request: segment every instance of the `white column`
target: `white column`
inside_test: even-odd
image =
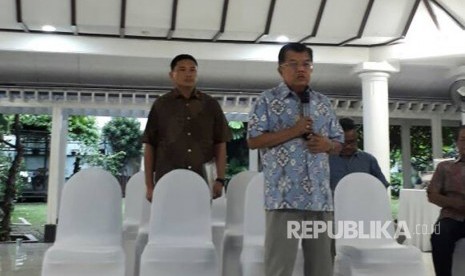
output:
[[[411,156],[411,137],[410,124],[405,122],[401,124],[401,145],[402,159],[403,181],[403,188],[411,188],[413,187],[411,179],[412,175]]]
[[[462,112],[461,117],[462,126],[463,125],[465,125],[465,112]]]
[[[443,157],[442,148],[443,144],[442,133],[442,122],[440,117],[439,116],[435,116],[431,118],[431,126],[432,146],[432,153],[433,159],[441,158]]]
[[[253,150],[249,149],[249,170],[252,171],[258,171],[259,165],[259,163],[258,150]]]
[[[47,224],[55,224],[58,216],[59,200],[60,200],[61,192],[65,179],[64,173],[65,171],[65,164],[68,128],[68,115],[64,113],[63,109],[60,107],[53,107],[51,140],[50,153],[48,186],[47,209]]]
[[[388,181],[390,181],[390,164],[389,129],[388,88],[388,83],[389,73],[398,71],[392,66],[385,62],[364,62],[356,67],[355,71],[362,80],[363,116],[364,150],[374,155],[377,159],[383,173]]]

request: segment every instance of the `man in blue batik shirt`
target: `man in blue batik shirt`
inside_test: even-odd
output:
[[[329,154],[338,154],[342,147],[343,133],[330,102],[326,96],[314,91],[309,87],[310,77],[313,71],[313,54],[311,49],[300,43],[289,43],[282,47],[278,55],[279,63],[278,71],[284,81],[278,86],[262,93],[250,113],[248,132],[248,144],[251,149],[260,149],[265,180],[266,231],[265,240],[265,276],[292,276],[299,240],[286,237],[288,221],[326,221],[333,221],[333,201],[329,181]],[[331,240],[327,234],[321,234],[316,238],[302,240],[305,261],[304,270],[306,276],[332,276],[333,258],[331,251]]]
[[[330,164],[330,185],[333,193],[339,181],[345,176],[351,173],[358,172],[362,172],[370,174],[378,178],[386,187],[390,186],[383,174],[375,157],[368,153],[359,150],[357,145],[358,137],[357,130],[353,120],[349,118],[343,118],[339,121],[344,133],[345,141],[339,155],[332,155],[329,160]]]

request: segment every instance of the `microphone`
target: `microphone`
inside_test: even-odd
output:
[[[301,102],[301,116],[304,117],[309,117],[310,115],[309,109],[310,109],[309,103],[310,101],[310,96],[308,92],[306,91],[303,92],[298,94],[299,97]],[[310,132],[302,135],[302,138],[306,140],[310,140],[309,139],[307,136],[312,132]]]
[[[309,97],[309,93],[306,91],[302,92],[304,93],[299,94],[299,98],[300,98],[302,104],[308,104],[310,101]]]

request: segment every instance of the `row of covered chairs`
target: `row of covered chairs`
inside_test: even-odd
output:
[[[215,249],[212,243],[210,213],[210,192],[204,180],[195,173],[185,170],[177,170],[165,176],[158,182],[151,206],[145,199],[145,193],[143,172],[136,174],[129,180],[125,203],[124,222],[122,216],[122,198],[120,186],[115,178],[110,173],[98,168],[89,168],[81,171],[74,175],[65,185],[62,192],[56,240],[53,246],[45,253],[41,274],[45,276],[64,275],[152,275],[154,270],[159,275],[216,275],[218,269]]]
[[[213,230],[218,228],[215,246],[219,254],[220,275],[226,276],[241,275],[247,276],[264,275],[264,251],[265,215],[263,198],[264,184],[263,174],[255,172],[242,172],[234,177],[230,182],[227,199],[224,197],[213,203]],[[393,238],[381,236],[381,238],[362,239],[358,238],[340,238],[336,240],[335,275],[390,275],[394,274],[403,275],[425,275],[426,273],[420,250],[412,246],[399,245]],[[335,194],[335,218],[336,232],[343,229],[338,229],[338,222],[350,221],[363,222],[363,233],[370,233],[370,222],[377,221],[381,224],[388,223],[392,221],[389,202],[382,184],[375,178],[370,175],[362,173],[354,173],[341,180]],[[461,275],[463,269],[457,259],[464,254],[459,241],[454,257],[453,275]],[[303,275],[303,257],[300,247],[293,275]],[[394,226],[391,222],[387,230],[390,236],[394,237]],[[220,219],[225,215],[224,231]]]
[[[145,199],[144,177],[142,171],[131,178],[127,186],[125,203],[124,222],[121,213],[121,191],[116,179],[109,173],[97,168],[90,168],[77,173],[65,185],[62,195],[56,241],[44,256],[42,276],[65,275],[155,275],[200,275],[247,276],[264,275],[264,250],[265,216],[263,199],[264,183],[263,175],[256,172],[241,172],[229,182],[227,197],[216,200],[210,206],[210,192],[204,180],[193,172],[186,170],[176,170],[164,176],[157,184],[151,205]],[[335,275],[425,275],[420,250],[410,246],[398,245],[394,239],[342,239],[336,239]],[[357,173],[344,177],[335,190],[335,222],[337,231],[338,221],[364,221],[366,226],[372,221],[391,221],[389,202],[382,184],[377,179],[365,174]],[[303,275],[303,260],[300,248],[293,275]],[[388,232],[393,234],[394,229],[390,225]]]
[[[65,185],[60,208],[56,242],[46,253],[43,265],[43,275],[62,275],[66,272],[83,275],[83,269],[87,268],[86,275],[149,275],[153,271],[161,271],[163,275],[180,275],[182,271],[189,271],[190,275],[208,275],[228,274],[238,271],[242,246],[245,197],[247,186],[253,177],[259,174],[255,172],[242,172],[230,181],[229,200],[224,197],[214,201],[211,212],[209,188],[201,177],[187,170],[175,170],[158,181],[152,204],[145,200],[144,174],[140,172],[131,177],[127,185],[125,203],[124,219],[121,215],[121,193],[117,180],[109,173],[97,168],[83,170],[72,177]],[[258,183],[259,194],[263,192],[263,184]],[[258,210],[263,212],[263,204],[257,204]],[[216,231],[215,240],[212,236],[212,229]],[[259,203],[264,201],[258,196]],[[263,176],[257,180],[263,182]],[[212,244],[216,239],[216,247]]]

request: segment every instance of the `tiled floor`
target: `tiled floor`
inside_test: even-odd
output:
[[[40,276],[43,257],[45,250],[52,245],[48,243],[24,243],[17,249],[16,244],[0,244],[0,276]]]
[[[43,255],[47,248],[51,247],[51,244],[41,243],[24,243],[18,250],[16,244],[0,244],[0,276],[40,276]],[[428,272],[427,276],[434,276],[433,267],[430,253],[423,253],[423,258]]]

